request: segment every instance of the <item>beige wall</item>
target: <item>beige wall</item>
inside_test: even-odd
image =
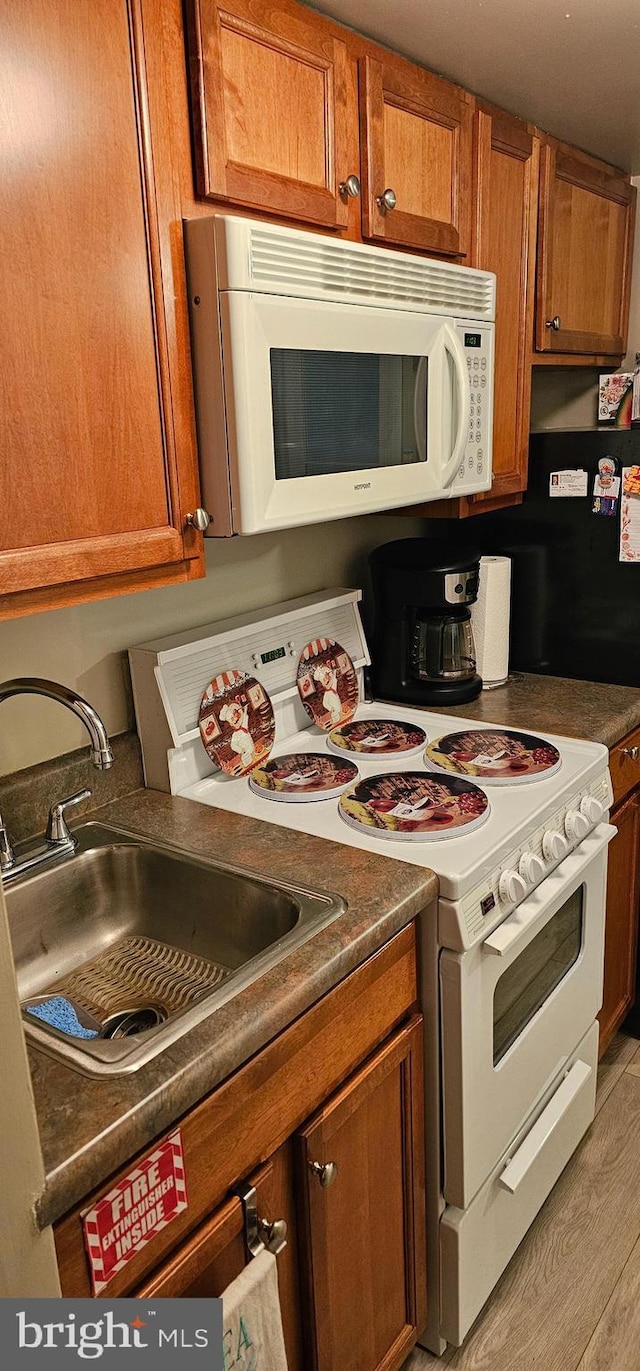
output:
[[[334,585],[361,585],[366,575],[366,554],[380,542],[416,534],[425,526],[410,518],[376,515],[279,533],[216,542],[207,539],[207,577],[203,581],[103,601],[0,623],[0,680],[19,675],[41,675],[78,688],[101,713],[110,732],[121,732],[133,723],[125,649],[134,643]],[[64,708],[41,698],[22,697],[5,701],[0,708],[0,775],[10,772],[82,745],[87,739],[81,725]]]

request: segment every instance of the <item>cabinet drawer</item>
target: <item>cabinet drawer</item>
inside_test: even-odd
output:
[[[636,786],[640,785],[640,726],[623,738],[610,752],[610,768],[615,804],[620,803]]]
[[[231,1185],[271,1156],[408,1012],[418,999],[414,925],[410,925],[342,982],[171,1128],[181,1127],[188,1198],[188,1205],[115,1275],[104,1292],[110,1299],[134,1289],[225,1197]],[[54,1227],[63,1296],[90,1296],[90,1275],[84,1248],[82,1212],[103,1197],[159,1144],[157,1139]]]

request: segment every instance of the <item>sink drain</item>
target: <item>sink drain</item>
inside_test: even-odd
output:
[[[109,1016],[104,1023],[100,1036],[107,1039],[116,1039],[137,1035],[164,1022],[168,1016],[166,1011],[161,1006],[150,1005],[135,1007],[120,1011]]]

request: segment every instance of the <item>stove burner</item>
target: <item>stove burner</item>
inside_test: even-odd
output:
[[[553,745],[537,736],[505,729],[478,729],[450,733],[430,743],[425,751],[425,762],[439,771],[477,778],[488,784],[510,785],[544,779],[555,773],[562,764],[561,754]]]
[[[249,780],[250,789],[267,799],[298,803],[336,798],[349,786],[353,785],[358,779],[357,767],[348,759],[336,760],[324,753],[301,752],[273,758],[254,771]]]
[[[340,816],[352,827],[382,838],[429,841],[462,836],[486,821],[490,812],[489,800],[482,790],[469,782],[432,773],[406,771],[373,776],[362,780],[338,801]]]
[[[301,700],[314,723],[327,732],[353,720],[358,705],[359,693],[358,678],[350,656],[340,645],[329,638],[318,638],[310,642],[304,647],[299,660],[297,672],[297,687]]]
[[[424,730],[418,726],[390,719],[356,719],[330,732],[327,742],[330,752],[341,755],[345,752],[354,752],[363,757],[377,758],[388,755],[406,756],[422,751],[427,741],[427,736]]]

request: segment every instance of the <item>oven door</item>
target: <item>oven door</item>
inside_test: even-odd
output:
[[[308,523],[435,499],[449,492],[466,446],[470,412],[470,384],[465,352],[453,320],[395,309],[383,309],[237,291],[221,292],[225,399],[235,532],[248,533]]]
[[[447,1202],[466,1208],[594,1020],[602,1002],[607,846],[617,830],[603,823],[482,942],[465,953],[443,952],[440,958],[442,1057],[444,1109],[444,1191]]]

